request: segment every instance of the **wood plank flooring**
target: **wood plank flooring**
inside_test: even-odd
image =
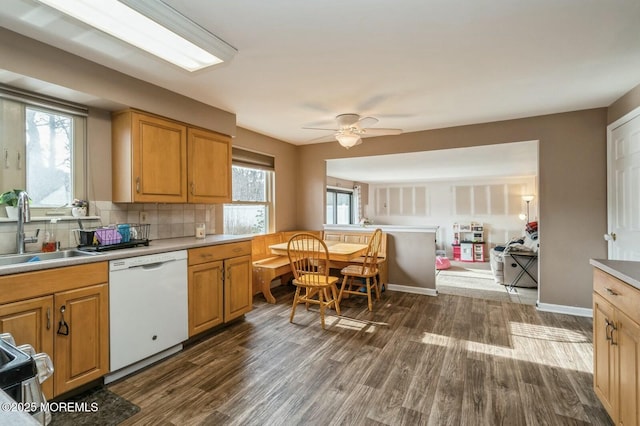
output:
[[[318,309],[298,307],[293,325],[288,322],[293,290],[287,286],[274,289],[277,305],[266,304],[261,296],[254,298],[254,309],[245,319],[190,347],[179,354],[131,377],[109,386],[111,390],[141,407],[141,411],[122,425],[529,425],[608,425],[612,423],[592,390],[592,319],[539,312],[533,306],[443,294],[434,297],[387,291],[368,313],[365,297],[352,297],[343,301],[341,318],[329,311],[326,331],[321,330]]]

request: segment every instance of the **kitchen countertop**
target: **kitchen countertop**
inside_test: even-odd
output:
[[[638,289],[640,289],[640,261],[634,261],[610,260],[602,259],[591,259],[589,264],[613,276]]]
[[[23,411],[13,410],[6,409],[17,402],[14,400],[1,389],[0,390],[0,425],[23,426],[27,426],[40,425],[40,423],[27,413]]]
[[[140,256],[186,249],[244,241],[250,241],[254,235],[209,235],[203,239],[197,239],[194,237],[188,237],[154,240],[150,241],[149,246],[142,246],[131,248],[107,251],[91,256],[84,256],[35,262],[22,263],[14,265],[10,265],[0,266],[0,276],[76,265]],[[32,254],[37,255],[39,251]]]

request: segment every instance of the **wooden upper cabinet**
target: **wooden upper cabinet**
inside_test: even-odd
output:
[[[114,202],[213,203],[231,202],[231,138],[211,131],[190,127],[183,123],[133,110],[114,113],[112,120],[112,197]]]
[[[195,203],[225,203],[231,201],[231,172],[232,150],[230,137],[201,129],[188,128],[188,201]]]
[[[113,192],[112,197],[114,202],[148,202],[181,203],[187,202],[187,185],[186,181],[187,159],[187,130],[184,124],[134,111],[128,110],[113,115],[112,124],[112,168]]]

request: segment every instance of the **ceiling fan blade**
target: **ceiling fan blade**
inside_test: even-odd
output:
[[[364,137],[380,136],[391,135],[398,135],[403,133],[402,129],[384,128],[366,128],[368,129],[363,129],[363,133],[359,136]]]
[[[356,123],[363,129],[368,128],[378,123],[379,119],[372,117],[365,117],[361,119]]]
[[[338,129],[330,128],[325,128],[307,127],[302,127],[302,129],[315,130],[330,131],[334,132],[338,131]]]
[[[325,135],[311,139],[306,142],[310,143],[323,142],[328,142],[335,141],[335,134],[331,133],[333,134]]]

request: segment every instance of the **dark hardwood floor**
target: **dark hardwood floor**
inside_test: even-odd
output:
[[[386,291],[371,313],[367,312],[366,297],[352,297],[343,301],[341,318],[329,311],[326,331],[321,329],[317,307],[307,312],[302,305],[297,309],[294,324],[288,322],[293,291],[289,286],[274,289],[277,305],[266,304],[260,295],[254,298],[254,310],[241,321],[188,348],[179,354],[123,381],[110,385],[109,389],[141,407],[141,411],[122,425],[518,425],[607,425],[612,423],[592,390],[592,319],[539,312],[533,306],[442,294],[436,297]]]

